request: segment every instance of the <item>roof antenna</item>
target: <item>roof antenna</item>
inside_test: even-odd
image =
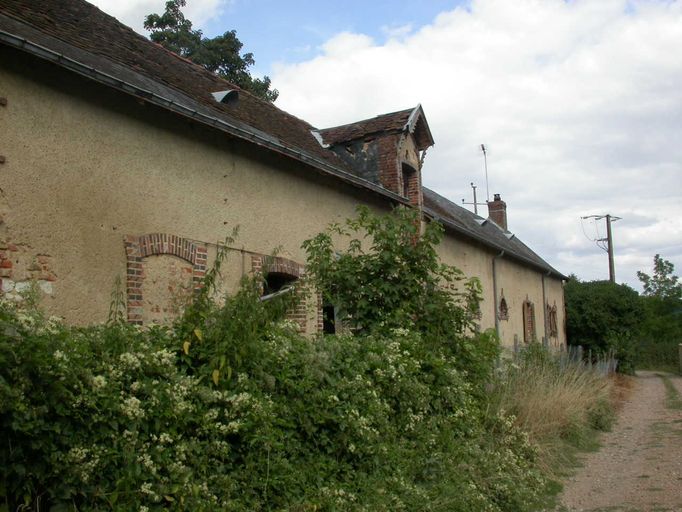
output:
[[[484,159],[485,170],[486,188],[486,201],[490,203],[489,194],[488,169],[487,166],[487,149],[484,144],[481,144],[480,146],[483,153]]]
[[[463,204],[472,205],[474,206],[474,212],[477,216],[478,214],[478,206],[480,205],[482,206],[488,203],[481,203],[477,201],[477,195],[476,190],[477,186],[472,182],[471,181],[470,185],[473,191],[473,202],[468,202],[467,203],[465,199],[461,199]]]

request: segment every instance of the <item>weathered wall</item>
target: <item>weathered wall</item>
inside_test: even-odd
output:
[[[526,299],[534,305],[535,332],[537,341],[542,341],[544,336],[550,345],[557,347],[565,343],[563,328],[563,293],[562,282],[556,278],[544,277],[541,273],[507,258],[497,259],[497,271],[498,303],[503,295],[508,305],[508,319],[499,321],[500,336],[506,346],[514,346],[515,339],[520,344],[524,344],[523,303]],[[557,303],[559,337],[551,337],[546,329],[545,320],[546,305]],[[543,279],[545,289],[543,302]]]
[[[0,274],[3,292],[13,298],[35,281],[48,311],[79,324],[106,320],[112,290],[117,276],[135,292],[128,297],[134,321],[162,322],[173,316],[176,304],[215,258],[217,244],[238,224],[242,228],[223,270],[225,291],[234,290],[241,276],[254,270],[253,257],[278,250],[278,257],[298,263],[306,261],[300,244],[332,223],[353,216],[358,202],[386,212],[387,201],[276,155],[272,155],[111,90],[14,51],[0,47],[0,96],[7,97],[7,105],[0,108],[0,153],[6,160],[0,167]],[[502,289],[509,306],[509,319],[498,322],[503,343],[513,345],[514,335],[523,340],[521,303],[527,296],[535,304],[538,339],[544,335],[542,274],[502,258],[498,266],[498,294]],[[444,261],[481,280],[484,293],[480,322],[482,329],[495,327],[492,263],[493,253],[484,247],[447,236],[438,251]],[[563,294],[560,281],[546,279],[547,302],[558,306],[560,343],[564,342]],[[418,156],[411,137],[406,138],[399,157],[415,164]],[[311,302],[306,313],[297,311],[298,320],[307,315],[308,332],[320,321]],[[179,248],[180,243],[194,247],[191,257]],[[140,252],[139,243],[157,245]],[[157,239],[155,234],[174,235]]]
[[[467,278],[476,277],[480,280],[483,292],[483,299],[481,306],[480,326],[482,330],[495,328],[492,267],[492,253],[480,246],[463,242],[446,235],[438,248],[438,253],[442,262],[459,268]]]
[[[328,223],[352,216],[357,203],[378,204],[370,195],[275,156],[264,155],[239,142],[143,104],[130,97],[87,82],[53,67],[4,48],[0,50],[0,96],[7,97],[7,106],[0,108],[0,153],[7,159],[1,167],[2,221],[0,235],[4,290],[37,274],[41,287],[48,293],[44,303],[50,312],[64,316],[68,321],[81,323],[106,320],[111,292],[116,276],[126,279],[126,258],[123,236],[156,233],[174,234],[208,245],[221,241],[236,225],[242,226],[235,246],[266,255],[280,247],[279,255],[303,263],[302,241],[324,229]],[[245,269],[247,253],[234,253],[225,271],[234,286]]]

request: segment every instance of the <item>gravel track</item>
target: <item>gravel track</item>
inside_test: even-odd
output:
[[[666,404],[666,389],[660,373],[642,371],[637,373],[632,391],[623,405],[613,431],[601,435],[601,450],[582,456],[583,465],[574,476],[566,481],[560,499],[561,506],[556,510],[573,512],[586,511],[633,512],[637,511],[682,512],[682,410],[668,408]],[[682,397],[682,376],[667,375],[673,383]]]

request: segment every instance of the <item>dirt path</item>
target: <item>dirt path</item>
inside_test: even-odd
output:
[[[597,511],[610,512],[669,511],[682,512],[682,410],[666,408],[666,390],[663,380],[654,372],[638,372],[633,391],[625,404],[612,431],[603,435],[601,440],[602,448],[597,452],[587,454],[584,458],[584,467],[565,483],[564,491],[560,497],[561,511]],[[682,397],[682,377],[669,375],[670,379]]]

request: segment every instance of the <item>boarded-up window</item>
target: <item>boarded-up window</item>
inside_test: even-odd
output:
[[[536,340],[535,316],[534,309],[534,304],[527,300],[523,304],[523,313],[524,335],[524,343],[530,343]]]
[[[557,309],[556,305],[551,306],[547,304],[548,333],[550,337],[554,337],[554,338],[558,337],[558,330]]]
[[[144,279],[139,290],[143,297],[143,314],[142,319],[145,324],[151,324],[168,325],[180,315],[191,299],[194,286],[193,279],[193,268],[190,263],[173,255],[164,254],[150,256],[144,259]]]

